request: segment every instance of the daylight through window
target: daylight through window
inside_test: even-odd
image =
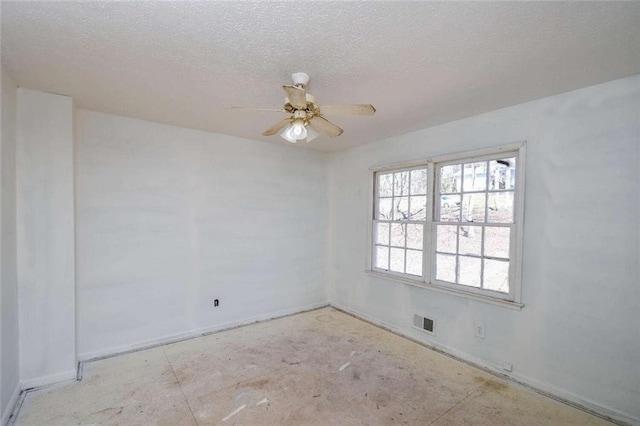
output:
[[[377,268],[394,272],[418,276],[422,276],[424,224],[426,220],[427,206],[427,167],[377,174],[377,213],[375,221],[375,258],[374,263]]]
[[[460,156],[442,161],[433,160],[411,168],[386,169],[374,173],[375,191],[373,227],[372,270],[402,276],[431,285],[441,286],[514,301],[518,237],[518,213],[516,201],[521,194],[521,180],[518,176],[519,150],[480,156]]]

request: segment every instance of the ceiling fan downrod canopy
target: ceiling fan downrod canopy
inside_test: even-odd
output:
[[[299,86],[300,85],[304,87],[306,87],[306,86],[310,80],[310,79],[309,75],[303,72],[296,72],[291,75],[292,80],[295,86]]]

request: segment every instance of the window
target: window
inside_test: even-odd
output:
[[[421,277],[423,273],[423,252],[424,228],[426,220],[427,204],[427,167],[420,167],[412,169],[401,170],[385,173],[378,173],[376,177],[377,183],[376,212],[374,224],[375,258],[374,264],[376,268],[382,270]]]
[[[475,295],[519,303],[520,290],[519,286],[520,264],[524,144],[430,159],[408,165],[388,166],[374,171],[374,200],[373,205],[371,267],[372,271],[410,280],[425,285]]]

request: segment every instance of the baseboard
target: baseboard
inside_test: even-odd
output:
[[[588,398],[582,397],[564,389],[555,386],[535,379],[527,376],[523,376],[516,373],[511,373],[510,380],[523,384],[527,387],[535,391],[551,398],[559,401],[618,424],[625,425],[633,425],[640,426],[640,419],[624,412],[605,406]]]
[[[67,381],[75,381],[77,377],[77,369],[72,369],[74,370],[69,370],[56,374],[23,380],[21,381],[21,385],[22,389],[27,390],[31,389],[55,384]]]
[[[85,362],[98,360],[128,353],[152,348],[181,341],[204,336],[213,333],[227,330],[251,324],[270,320],[301,313],[329,306],[328,302],[324,301],[299,307],[277,311],[240,320],[232,321],[209,327],[200,328],[181,333],[169,335],[132,344],[123,345],[90,352],[86,352],[78,355],[79,362]]]
[[[334,302],[330,302],[331,307],[417,343],[459,361],[504,379],[508,380],[535,392],[609,421],[624,425],[640,425],[640,419],[625,413],[578,396],[568,391],[526,376],[519,375],[514,373],[508,374],[485,360],[480,359],[469,354],[434,342],[419,339],[412,335],[408,334],[406,330],[372,317],[364,313]]]
[[[11,416],[14,412],[15,408],[20,395],[21,389],[20,383],[17,383],[13,393],[7,405],[2,413],[2,416],[0,420],[0,425],[7,425]]]

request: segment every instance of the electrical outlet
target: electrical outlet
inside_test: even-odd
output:
[[[484,324],[480,323],[475,323],[474,334],[477,337],[483,339],[485,338],[485,328]]]
[[[213,305],[214,307],[218,307],[219,305],[219,299],[214,299]]]

